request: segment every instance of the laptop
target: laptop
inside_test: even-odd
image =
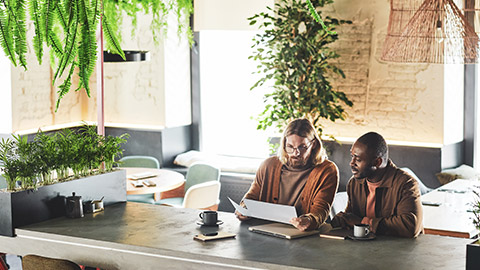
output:
[[[296,228],[292,225],[277,223],[271,223],[267,224],[254,226],[249,227],[249,231],[262,234],[273,236],[286,239],[293,239],[307,236],[316,234],[320,234],[318,230],[305,231],[301,231]]]

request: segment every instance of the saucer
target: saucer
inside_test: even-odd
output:
[[[373,233],[369,233],[366,237],[356,237],[352,235],[347,235],[347,238],[354,240],[362,241],[366,241],[375,239],[376,237],[377,236]]]
[[[219,220],[217,221],[215,225],[206,225],[202,222],[204,221],[198,220],[196,222],[197,225],[204,226],[218,226],[224,223],[223,221]]]

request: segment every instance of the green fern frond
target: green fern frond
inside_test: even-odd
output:
[[[71,10],[72,14],[70,14],[71,19],[72,23],[69,23],[68,26],[67,36],[65,40],[65,44],[62,56],[59,62],[59,65],[56,72],[54,77],[54,81],[63,74],[66,67],[71,63],[72,63],[76,55],[77,35],[79,23],[77,8],[74,1],[72,1],[72,5],[70,5]]]
[[[317,22],[321,24],[322,28],[329,34],[331,35],[335,35],[338,34],[334,31],[330,31],[325,24],[319,15],[312,3],[311,0],[306,0],[308,8],[312,16]]]
[[[70,70],[68,75],[63,84],[59,86],[59,88],[60,90],[56,92],[59,94],[59,95],[57,99],[55,112],[57,112],[58,108],[60,104],[61,99],[68,93],[71,87],[72,83],[72,75],[75,68],[76,64],[77,63],[73,62],[70,67]]]
[[[104,14],[102,19],[103,31],[106,43],[106,49],[111,52],[121,56],[123,60],[125,60],[125,56],[124,52],[120,46],[120,44],[115,34],[112,30],[108,21],[108,19]]]
[[[25,37],[26,29],[26,8],[25,0],[17,0],[14,7],[15,13],[16,23],[12,26],[14,26],[14,33],[15,51],[18,57],[20,65],[27,71],[27,63],[26,59],[27,47],[27,42]]]
[[[45,30],[45,34],[47,37],[52,30],[54,22],[54,12],[56,0],[46,0],[43,4],[42,20],[44,24]],[[48,38],[47,40],[47,45],[50,45]]]
[[[35,34],[33,38],[33,45],[35,53],[36,56],[39,63],[40,64],[42,64],[43,52],[43,44],[44,38],[42,29],[40,21],[40,11],[37,0],[30,0],[29,5],[30,18],[32,18],[33,19]]]
[[[14,66],[17,66],[16,55],[14,50],[13,39],[11,31],[7,27],[7,17],[4,10],[0,7],[0,32],[1,34],[0,45],[4,51],[7,56],[11,61]]]
[[[68,29],[67,28],[66,16],[64,7],[61,1],[58,1],[56,6],[55,7],[54,13],[56,17],[55,21],[59,22],[63,29],[64,30]],[[58,32],[56,31],[54,30],[54,32]]]
[[[21,24],[18,19],[14,9],[16,7],[11,6],[9,1],[1,0],[0,2],[3,4],[7,11],[7,15],[8,21],[12,20],[16,25]],[[19,34],[21,34],[23,39],[25,39],[26,34],[27,33],[23,32]]]
[[[96,50],[97,45],[95,31],[96,27],[91,23],[96,21],[89,19],[96,16],[89,8],[88,3],[85,2],[89,0],[80,0],[79,11],[79,16],[81,20],[81,39],[80,44],[78,49],[79,65],[79,72],[80,80],[82,81],[87,94],[90,97],[89,79],[95,67],[96,59]]]
[[[50,44],[50,46],[56,57],[59,58],[61,57],[63,53],[61,41],[60,40],[54,31],[52,33],[51,31],[48,37]]]

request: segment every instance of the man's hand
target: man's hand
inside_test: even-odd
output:
[[[237,211],[235,211],[235,214],[238,220],[239,219],[240,221],[244,221],[250,219],[250,217],[244,216]]]
[[[363,219],[351,213],[349,213],[339,212],[333,219],[331,223],[332,227],[352,228],[355,224],[360,224],[362,220]]]
[[[312,218],[308,216],[300,216],[302,217],[292,218],[290,221],[291,224],[301,231],[305,231],[310,225],[312,221]]]

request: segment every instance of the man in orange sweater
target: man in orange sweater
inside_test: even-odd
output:
[[[255,179],[244,198],[272,203],[295,206],[300,216],[296,218],[292,218],[291,223],[300,230],[308,230],[317,229],[327,218],[338,186],[339,178],[338,168],[334,163],[328,160],[321,141],[312,124],[306,119],[297,119],[290,122],[284,132],[281,142],[278,156],[271,157],[264,161],[257,171]],[[244,221],[248,218],[236,212],[237,218]]]
[[[345,211],[337,214],[330,224],[334,227],[352,228],[354,224],[369,224],[372,232],[380,234],[414,238],[423,230],[423,215],[418,182],[408,174],[395,166],[388,156],[388,148],[384,138],[379,134],[372,131],[361,136],[353,145],[351,149],[351,160],[350,164],[353,175],[347,185],[348,202]]]

